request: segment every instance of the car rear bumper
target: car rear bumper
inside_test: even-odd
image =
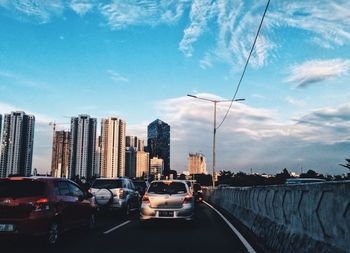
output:
[[[152,208],[148,206],[144,205],[142,205],[140,212],[140,220],[162,219],[176,219],[193,220],[194,218],[194,210],[193,206],[180,208],[181,209],[174,209],[168,208],[166,209]],[[170,216],[161,216],[159,213],[163,211],[168,211],[173,212],[173,216],[169,217]]]
[[[17,219],[1,219],[0,217],[0,224],[10,224],[14,225],[14,230],[12,231],[4,231],[0,232],[0,237],[15,236],[28,235],[35,236],[39,236],[47,234],[50,222],[52,221],[51,216],[47,215],[42,216],[32,217],[27,218]]]

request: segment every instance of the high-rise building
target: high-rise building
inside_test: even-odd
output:
[[[80,178],[91,178],[94,173],[95,162],[96,140],[96,128],[97,122],[95,118],[92,118],[88,115],[80,115],[77,117],[71,117],[71,128],[70,155],[69,174],[69,178],[79,177]]]
[[[163,159],[164,163],[164,167],[163,174],[165,174],[169,173],[170,169],[170,126],[166,123],[158,119],[148,125],[148,144],[147,148],[151,158],[156,157]]]
[[[21,111],[17,111],[10,114],[4,114],[4,123],[2,135],[1,155],[0,166],[0,177],[6,177],[10,175],[30,176],[32,171],[32,159],[33,153],[34,137],[35,117],[32,115],[28,115]]]
[[[189,153],[188,160],[188,170],[189,174],[207,174],[205,156],[201,153]]]
[[[101,173],[101,159],[102,141],[102,137],[100,136],[98,136],[96,140],[96,145],[95,162],[95,170],[94,174],[96,177],[100,177]]]
[[[164,166],[164,160],[160,158],[156,157],[154,157],[150,159],[150,174],[153,175],[163,174]]]
[[[136,150],[137,151],[145,151],[144,144],[144,140],[140,139],[136,136],[126,136],[126,147],[128,148],[132,148]]]
[[[145,177],[149,175],[149,154],[148,152],[140,151],[136,151],[136,177]]]
[[[54,129],[53,143],[52,152],[51,173],[52,176],[57,177],[63,177],[68,178],[69,174],[68,175],[69,167],[69,159],[70,151],[69,153],[70,145],[70,132],[68,131],[55,131]]]
[[[136,153],[135,149],[130,147],[126,147],[125,156],[125,176],[132,178],[136,177]]]
[[[101,177],[108,178],[114,178],[122,176],[125,176],[125,141],[126,123],[122,120],[115,117],[110,117],[112,118],[102,119],[101,124]]]
[[[145,151],[144,142],[144,140],[142,139],[138,139],[138,143],[137,148],[138,151]]]
[[[1,142],[1,136],[2,122],[2,116],[0,113],[0,144]]]

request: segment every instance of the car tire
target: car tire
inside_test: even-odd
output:
[[[48,245],[48,246],[52,247],[58,244],[58,243],[60,239],[60,227],[58,222],[54,221],[49,226],[49,228],[47,236],[46,241]]]

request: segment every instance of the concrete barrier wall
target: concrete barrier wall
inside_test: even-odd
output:
[[[257,238],[273,251],[278,252],[350,252],[350,181],[343,182],[318,183],[299,185],[290,185],[255,187],[240,187],[242,188],[231,187],[220,189],[206,189],[205,196],[208,201],[223,208],[239,220],[251,231],[257,236]]]

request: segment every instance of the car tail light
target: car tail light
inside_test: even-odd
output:
[[[149,197],[145,194],[142,199],[142,202],[146,202],[149,203],[150,202]]]
[[[192,201],[192,196],[188,194],[189,195],[186,195],[183,201],[184,204],[188,203]]]
[[[33,203],[34,210],[35,212],[42,211],[46,211],[50,210],[49,200],[46,198],[43,198],[39,199]]]

